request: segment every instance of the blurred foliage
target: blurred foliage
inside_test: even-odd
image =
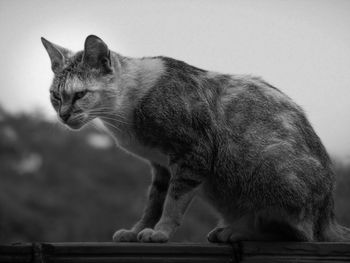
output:
[[[70,131],[58,123],[47,120],[39,114],[9,114],[0,108],[0,243],[24,242],[29,241],[65,242],[72,241],[110,241],[115,230],[131,227],[140,217],[146,201],[148,186],[151,181],[150,168],[148,164],[117,148],[112,139],[106,134],[91,126],[85,128],[78,132]],[[184,224],[173,239],[177,241],[204,241],[206,234],[215,224],[216,220],[210,207],[200,200],[195,200],[185,219]]]
[[[130,227],[137,221],[141,214],[146,201],[147,189],[151,179],[149,165],[117,148],[110,137],[95,128],[89,126],[78,132],[72,132],[55,122],[47,120],[40,114],[8,114],[0,107],[0,243],[43,241],[50,242],[89,241],[110,241],[115,230]],[[198,242],[206,240],[206,234],[215,226],[216,220],[213,209],[198,198],[192,204],[181,226],[172,241],[187,241]],[[340,223],[350,226],[350,166],[337,164],[338,188],[336,193],[337,213]]]

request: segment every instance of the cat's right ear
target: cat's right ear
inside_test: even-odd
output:
[[[84,55],[83,59],[85,63],[89,65],[90,67],[98,69],[102,69],[104,72],[109,73],[113,72],[111,58],[110,51],[104,41],[98,37],[94,35],[90,35],[86,38],[84,46]]]
[[[69,53],[69,51],[68,50],[50,42],[44,38],[42,37],[41,36],[41,40],[44,46],[47,51],[51,61],[51,67],[53,72],[56,73],[60,72],[64,66]]]

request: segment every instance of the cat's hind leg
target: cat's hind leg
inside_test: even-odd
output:
[[[170,177],[170,171],[166,168],[157,164],[152,163],[152,183],[149,190],[148,197],[148,201],[141,218],[131,229],[121,229],[115,232],[113,236],[113,241],[118,242],[134,242],[138,241],[137,236],[139,232],[146,228],[153,228],[158,221],[162,213],[164,201],[168,190]]]
[[[277,164],[278,156],[273,156],[269,159],[265,159],[257,173],[252,175],[247,193],[249,193],[244,200],[246,207],[251,207],[248,213],[252,216],[246,216],[237,223],[228,221],[229,225],[222,229],[220,228],[214,230],[208,237],[209,241],[216,242],[231,242],[243,240],[248,241],[310,241],[314,240],[314,219],[313,215],[314,207],[314,198],[321,199],[323,194],[315,191],[310,198],[310,190],[307,179],[314,175],[311,173],[321,173],[317,166],[307,159],[293,159],[293,165],[281,161]]]
[[[260,240],[283,241],[293,241],[308,242],[314,240],[314,224],[311,217],[306,215],[302,209],[300,213],[296,213],[282,209],[281,208],[277,209],[273,208],[274,209],[267,209],[262,211],[257,214],[255,225],[256,232],[261,236]]]
[[[264,151],[262,157],[251,176],[246,179],[250,182],[247,197],[251,206],[251,212],[255,212],[255,232],[258,239],[260,235],[265,240],[296,241],[310,241],[315,240],[314,231],[317,216],[317,212],[324,199],[331,194],[332,186],[332,179],[328,170],[324,168],[320,161],[307,153],[297,152],[288,143],[269,145]]]

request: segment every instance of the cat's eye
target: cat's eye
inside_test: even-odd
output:
[[[83,90],[85,91],[76,92],[74,96],[75,101],[76,100],[80,99],[86,95],[87,94],[87,90]]]

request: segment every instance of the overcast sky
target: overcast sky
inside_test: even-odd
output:
[[[90,34],[95,34],[104,39],[111,49],[122,54],[135,57],[161,55],[170,56],[202,68],[227,73],[246,73],[258,75],[285,92],[304,108],[312,124],[331,154],[350,160],[350,1],[331,0],[327,1],[268,0],[262,1],[206,1],[202,0],[194,1],[186,0],[128,1],[28,1],[0,0],[0,51],[0,103],[9,111],[30,110],[36,107],[49,116],[55,116],[49,101],[48,89],[52,78],[49,59],[40,41],[41,35],[53,42],[76,51],[82,49],[85,38]]]

